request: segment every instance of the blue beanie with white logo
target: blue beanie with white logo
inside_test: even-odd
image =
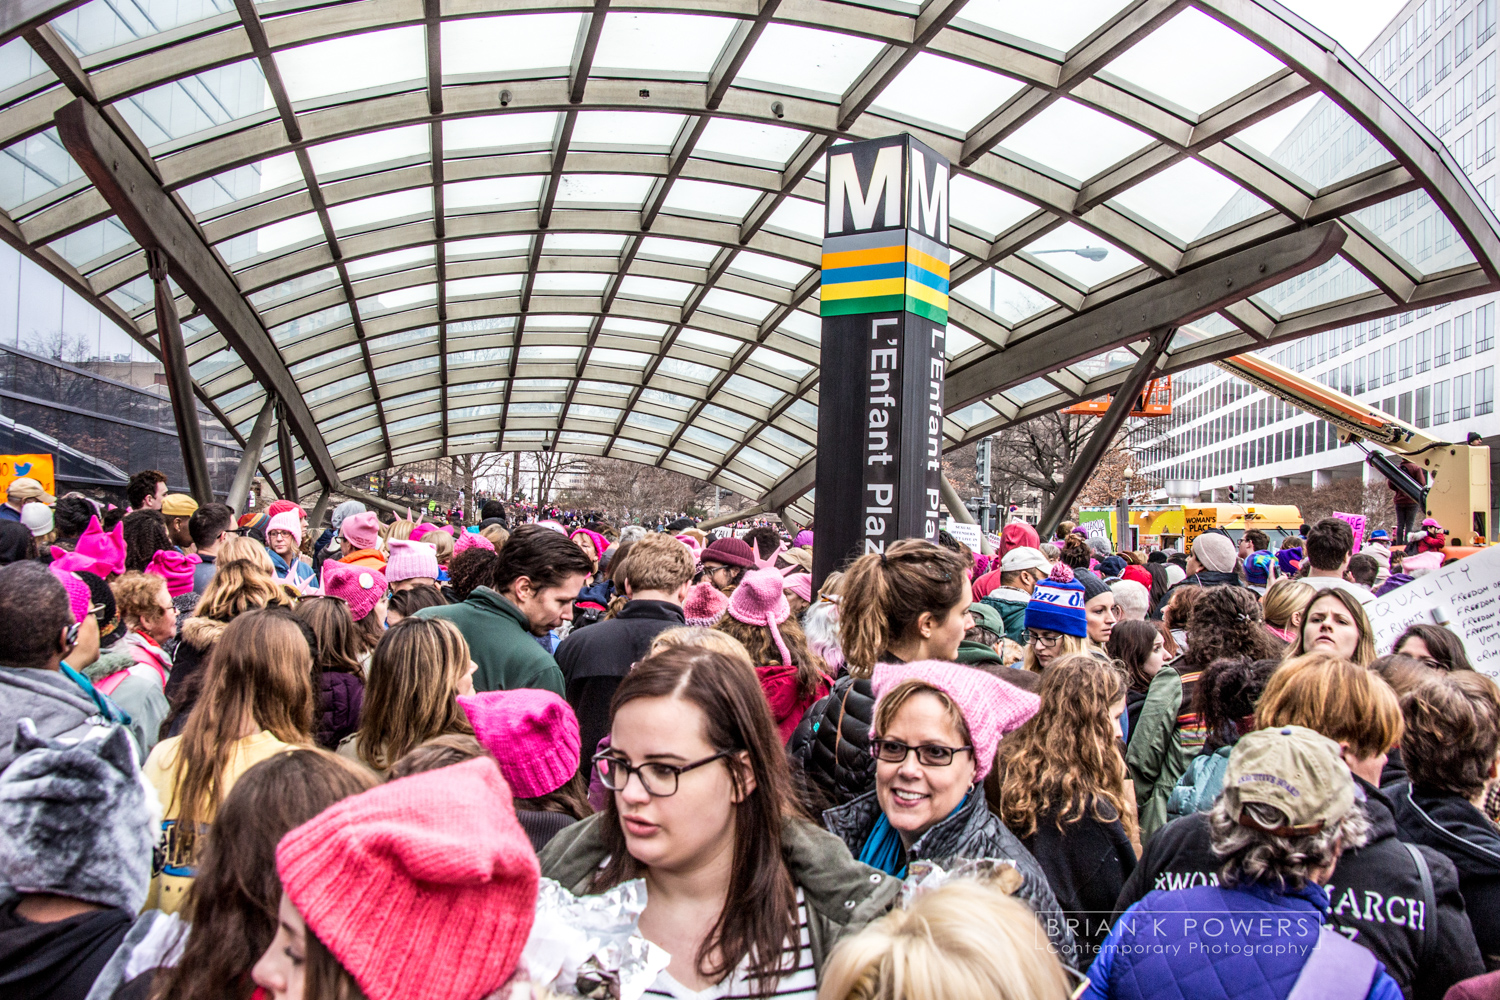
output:
[[[1053,568],[1049,577],[1036,585],[1026,609],[1025,628],[1052,631],[1083,638],[1087,635],[1087,620],[1085,610],[1085,589],[1075,578],[1071,568],[1060,561]]]

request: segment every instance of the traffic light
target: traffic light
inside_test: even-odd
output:
[[[1242,502],[1247,504],[1255,502],[1255,486],[1248,484],[1242,487],[1243,497]]]
[[[1229,503],[1240,503],[1239,487],[1238,485],[1231,484],[1229,488]]]

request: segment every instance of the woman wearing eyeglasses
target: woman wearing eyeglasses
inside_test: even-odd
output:
[[[831,693],[808,709],[789,743],[790,754],[806,774],[810,791],[823,797],[820,805],[839,805],[871,790],[874,771],[867,740],[875,702],[869,679],[876,663],[899,663],[923,660],[954,660],[963,637],[972,624],[970,583],[967,573],[973,564],[959,554],[919,539],[905,539],[892,544],[884,554],[866,554],[855,561],[843,576],[838,631],[847,673],[834,684]]]
[[[910,861],[930,860],[947,869],[955,859],[998,859],[1014,863],[1023,880],[1016,895],[1031,904],[1066,963],[1073,964],[1073,941],[1040,864],[987,806],[983,785],[1003,735],[1016,729],[1037,711],[1038,698],[982,671],[951,663],[927,661],[904,664],[879,664],[874,668],[873,685],[877,698],[869,747],[875,770],[875,789],[844,805],[823,812],[823,821],[862,862],[898,878],[906,878]]]
[[[762,996],[813,1000],[822,965],[836,941],[886,912],[899,890],[899,881],[854,861],[840,841],[802,817],[794,797],[784,751],[756,676],[747,663],[699,647],[675,646],[642,660],[621,683],[613,699],[609,748],[593,758],[593,767],[611,794],[604,811],[559,832],[540,853],[542,874],[580,894],[597,893],[636,877],[646,880],[648,902],[639,922],[641,934],[670,953],[672,961],[647,990],[647,996],[690,998],[709,990],[715,998]]]
[[[1021,667],[1032,672],[1043,672],[1056,658],[1090,650],[1088,613],[1086,609],[1087,596],[1084,586],[1075,580],[1071,567],[1059,561],[1054,566],[1048,578],[1035,585],[1026,609],[1027,642]]]

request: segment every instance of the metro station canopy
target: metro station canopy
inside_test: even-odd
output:
[[[166,249],[196,390],[242,439],[272,394],[294,433],[300,491],[446,453],[552,449],[665,465],[808,517],[820,375],[818,299],[825,152],[835,143],[908,131],[951,160],[951,298],[946,438],[951,446],[1118,385],[1156,334],[1159,373],[1391,312],[1420,308],[1500,286],[1497,222],[1443,145],[1344,50],[1270,1],[1146,0],[867,0],[349,0],[9,0],[0,7],[0,235],[52,270],[148,347],[158,350],[143,238]]]

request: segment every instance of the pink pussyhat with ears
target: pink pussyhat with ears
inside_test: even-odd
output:
[[[790,617],[790,608],[784,593],[785,579],[772,565],[781,547],[766,560],[756,558],[758,568],[745,574],[731,597],[728,612],[729,616],[745,624],[769,628],[774,642],[786,667],[794,664],[777,626]]]
[[[453,552],[455,556],[471,548],[477,548],[495,552],[495,547],[489,539],[476,532],[463,531],[456,534]]]
[[[126,548],[123,533],[123,520],[117,523],[113,532],[105,534],[97,516],[92,516],[87,527],[75,546],[74,554],[91,560],[104,570],[92,569],[85,570],[106,578],[110,576],[123,574],[125,570],[125,554]]]

